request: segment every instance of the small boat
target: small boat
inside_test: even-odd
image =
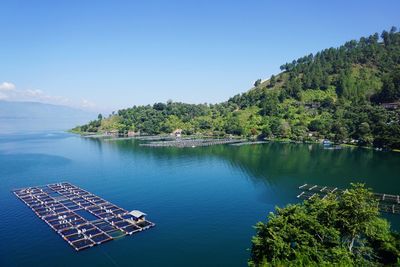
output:
[[[331,146],[332,144],[332,142],[326,139],[324,139],[322,143],[324,146]]]

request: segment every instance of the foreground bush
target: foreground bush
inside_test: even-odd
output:
[[[374,198],[372,192],[360,184],[352,184],[351,189],[339,194],[330,194],[325,199],[315,198],[299,204],[290,204],[284,208],[277,208],[275,212],[270,214],[267,222],[260,222],[255,226],[256,234],[252,240],[251,258],[248,266],[375,266],[388,265],[397,266],[400,262],[400,236],[391,230],[388,221],[380,217],[377,202]]]

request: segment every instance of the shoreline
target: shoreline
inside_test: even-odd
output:
[[[163,142],[181,140],[188,140],[205,139],[216,140],[227,139],[236,140],[236,146],[244,145],[257,144],[261,144],[271,142],[285,143],[306,144],[322,144],[323,140],[315,141],[310,140],[304,141],[300,141],[287,138],[275,138],[253,139],[248,138],[240,136],[232,136],[228,137],[224,136],[216,137],[218,136],[202,135],[187,135],[180,137],[173,136],[164,134],[156,135],[147,135],[125,136],[118,136],[101,133],[88,133],[70,130],[67,131],[67,132],[79,135],[84,138],[96,138],[103,139],[109,141],[125,140],[136,139],[144,141],[151,141],[145,146],[150,147],[160,147],[158,146],[152,146],[150,142]],[[377,151],[384,152],[393,152],[400,153],[400,149],[384,149],[371,146],[359,146],[355,144],[343,143],[332,143],[332,145],[327,147],[327,149],[334,150],[338,146],[342,147],[355,148],[360,148]]]

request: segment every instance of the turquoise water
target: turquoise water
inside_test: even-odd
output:
[[[317,145],[305,145],[273,143],[253,146],[221,146],[181,149],[140,147],[136,140],[108,141],[82,138],[61,132],[48,132],[0,137],[0,266],[182,266],[245,266],[249,254],[250,240],[254,232],[252,227],[257,221],[265,219],[267,215],[275,206],[297,201],[298,186],[304,183],[312,183],[335,186],[345,186],[352,181],[364,181],[377,192],[400,194],[400,153],[382,152],[360,149],[325,150]],[[10,192],[14,188],[46,184],[60,181],[68,181],[108,200],[128,210],[138,209],[148,213],[148,219],[158,224],[155,228],[135,235],[126,237],[77,253],[30,210]],[[388,216],[396,230],[400,225],[399,216]]]

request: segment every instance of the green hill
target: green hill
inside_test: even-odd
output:
[[[363,146],[373,146],[383,148],[400,149],[400,34],[394,26],[391,30],[347,42],[338,48],[329,48],[303,57],[281,66],[281,73],[265,81],[257,80],[253,88],[243,94],[237,95],[222,103],[213,105],[201,104],[190,104],[170,102],[144,106],[137,106],[121,110],[107,118],[102,118],[74,129],[79,132],[100,132],[117,129],[122,134],[132,131],[151,134],[169,133],[176,129],[182,129],[184,134],[203,134],[222,135],[229,134],[257,138],[276,138],[300,141],[313,141],[323,138],[327,138],[339,143],[351,143]]]

